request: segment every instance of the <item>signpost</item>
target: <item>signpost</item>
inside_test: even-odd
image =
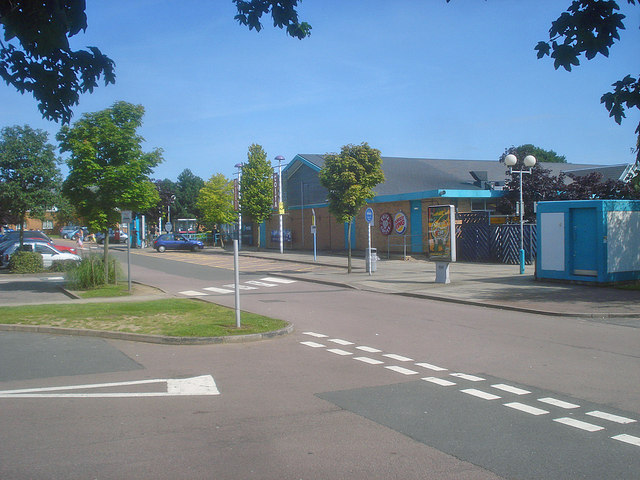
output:
[[[128,210],[122,210],[121,213],[121,224],[127,224],[128,226],[127,228],[129,236],[127,240],[127,262],[128,284],[128,290],[130,293],[132,288],[131,283],[130,254],[131,233],[131,229],[129,227],[133,219],[132,211]]]
[[[313,236],[314,252],[314,262],[317,261],[317,250],[316,231],[317,229],[316,224],[316,220],[315,209],[312,208],[312,221],[311,232]]]
[[[365,212],[365,219],[368,224],[368,269],[369,275],[372,275],[372,259],[371,236],[371,226],[374,225],[374,212],[372,208],[368,207]]]

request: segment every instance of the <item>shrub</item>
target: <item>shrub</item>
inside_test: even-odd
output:
[[[105,284],[104,258],[99,255],[92,255],[83,258],[77,267],[67,272],[67,281],[70,288],[77,290],[85,290],[95,288]],[[116,260],[112,258],[109,262],[109,274],[108,283],[116,283],[120,268]]]
[[[54,261],[48,269],[49,271],[54,272],[67,272],[77,267],[78,262],[74,260],[63,260],[61,261]]]
[[[37,273],[43,271],[43,262],[42,255],[39,253],[27,251],[17,251],[11,255],[9,262],[9,268],[12,273]]]

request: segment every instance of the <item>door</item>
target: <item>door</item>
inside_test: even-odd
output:
[[[584,276],[597,276],[598,272],[597,255],[597,228],[596,221],[597,217],[595,208],[578,208],[574,209],[570,209],[572,235],[572,274]]]
[[[410,202],[410,211],[411,219],[410,217],[411,235],[411,253],[423,253],[423,238],[422,231],[423,227],[422,218],[422,200],[415,200]]]

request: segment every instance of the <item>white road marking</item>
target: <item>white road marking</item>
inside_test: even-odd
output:
[[[353,342],[348,341],[335,338],[337,339],[331,339],[328,341],[333,342],[342,345],[346,346],[347,345],[353,345]]]
[[[211,374],[183,379],[158,379],[97,384],[78,385],[55,387],[50,387],[0,391],[0,398],[123,398],[146,397],[175,396],[202,395],[219,395],[220,393]],[[90,393],[52,393],[61,391],[116,387],[147,384],[166,383],[167,387],[165,392],[112,392]]]
[[[328,337],[327,335],[319,333],[311,332],[303,332],[304,335],[309,335],[318,338],[324,338]]]
[[[257,287],[247,286],[248,285],[239,284],[238,287],[238,289],[243,290],[252,290],[257,289]],[[226,284],[222,286],[225,287],[230,288],[235,290],[235,284]]]
[[[461,392],[487,400],[493,400],[501,398],[501,397],[490,393],[475,389],[462,389]]]
[[[585,422],[571,418],[565,417],[561,417],[563,418],[559,418],[552,420],[559,423],[560,423],[580,429],[591,432],[599,431],[605,429],[603,427]]]
[[[224,294],[233,293],[234,293],[234,290],[220,288],[214,287],[205,287],[207,288],[203,288],[203,290],[211,291],[211,292]]]
[[[380,350],[372,347],[364,346],[357,346],[356,349],[357,349],[371,353],[378,353],[382,351]]]
[[[277,283],[286,284],[296,283],[296,280],[287,279],[283,278],[267,277],[260,279],[267,282],[273,282]]]
[[[374,365],[375,365],[381,364],[385,362],[378,360],[367,357],[354,357],[354,360],[357,360],[366,363]]]
[[[611,437],[611,438],[620,441],[633,445],[640,447],[640,438],[631,435],[625,434],[622,434]]]
[[[445,368],[436,366],[431,364],[425,363],[416,363],[416,365],[421,367],[436,371],[446,371],[447,369]]]
[[[483,378],[472,375],[461,373],[451,373],[450,375],[470,381],[476,382],[486,380]]]
[[[277,286],[276,284],[263,282],[254,280],[244,282],[247,284],[253,285],[261,287],[273,287]]]
[[[60,276],[55,276],[57,277],[47,277],[43,278],[43,280],[48,281],[55,281],[64,280],[64,277]]]
[[[574,404],[553,398],[549,397],[544,397],[546,398],[542,398],[538,399],[538,401],[559,407],[565,409],[571,409],[580,408],[580,406],[576,404]]]
[[[504,384],[495,384],[491,387],[501,390],[518,395],[523,395],[531,393],[531,392],[520,388]]]
[[[316,348],[325,347],[325,345],[310,341],[306,341],[302,342],[299,342],[302,344],[311,347]]]
[[[588,415],[610,421],[617,423],[624,424],[633,423],[637,420],[615,415],[604,412],[598,411],[593,411],[585,413]]]
[[[384,368],[406,375],[410,375],[417,374],[420,373],[412,370],[397,366],[385,366]]]
[[[421,379],[441,386],[452,386],[457,384],[448,380],[436,377],[426,377]]]
[[[181,291],[177,293],[179,293],[186,296],[205,296],[209,294],[198,291],[192,290],[188,290],[186,291]]]
[[[352,353],[339,349],[329,349],[326,351],[328,351],[335,354],[343,356],[352,355]]]
[[[517,402],[513,402],[504,404],[505,406],[534,415],[539,415],[548,414],[548,411],[531,406]]]
[[[389,358],[399,361],[406,362],[413,361],[413,359],[399,355],[393,354],[385,354],[382,356]]]

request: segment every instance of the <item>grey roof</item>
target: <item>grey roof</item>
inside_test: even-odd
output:
[[[586,168],[574,168],[565,170],[565,173],[570,173],[579,176],[584,176],[598,171],[602,176],[601,181],[612,180],[622,180],[626,172],[629,168],[629,164],[620,164],[622,165],[600,166],[590,166]]]
[[[486,190],[485,181],[496,186],[503,185],[506,178],[508,168],[503,164],[495,160],[464,160],[388,157],[382,157],[382,166],[385,176],[385,182],[375,188],[376,195],[399,195],[414,192],[422,192],[440,189],[457,190]],[[552,175],[557,175],[561,172],[570,172],[578,174],[583,172],[602,171],[604,179],[613,177],[617,174],[618,179],[628,165],[617,165],[613,166],[603,165],[555,163],[540,163],[541,167],[550,170]],[[296,157],[300,157],[320,170],[324,164],[324,156],[317,154],[301,154]]]

